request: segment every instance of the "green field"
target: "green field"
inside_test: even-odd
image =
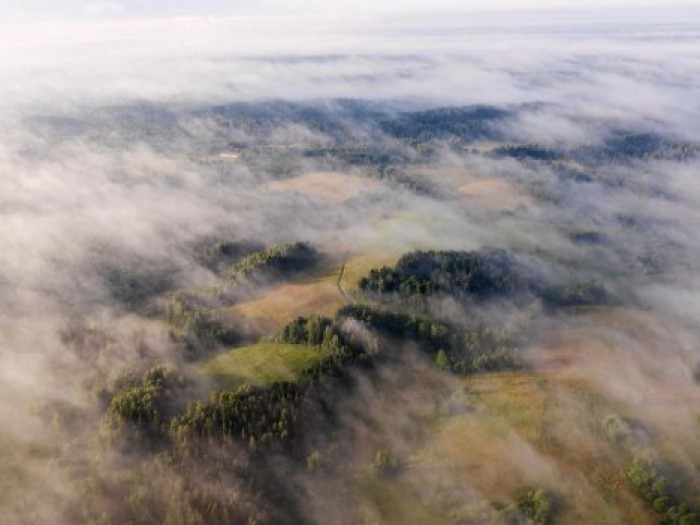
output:
[[[275,381],[292,380],[303,370],[317,362],[325,356],[325,351],[320,347],[290,344],[282,344],[270,342],[261,342],[254,344],[230,349],[202,363],[202,369],[215,378],[222,388],[234,388],[243,384],[263,384]]]

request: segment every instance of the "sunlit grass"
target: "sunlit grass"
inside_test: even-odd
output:
[[[246,383],[259,385],[275,381],[292,380],[296,378],[300,372],[322,359],[327,354],[322,348],[303,345],[283,344],[268,342],[262,342],[254,344],[231,349],[203,362],[201,366],[203,370],[214,377],[222,388],[234,388]]]

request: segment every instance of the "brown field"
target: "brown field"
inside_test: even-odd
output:
[[[340,203],[377,187],[381,183],[372,179],[335,172],[314,172],[289,179],[269,182],[266,187],[274,191],[291,192],[301,194],[316,200],[332,203]]]
[[[340,293],[333,279],[321,279],[314,282],[284,284],[271,289],[258,298],[238,304],[231,308],[230,312],[236,322],[246,325],[248,330],[258,332],[270,332],[278,329],[299,316],[314,314],[331,315],[346,301]]]
[[[389,254],[368,253],[348,258],[346,263],[339,259],[318,270],[317,274],[304,277],[295,282],[288,282],[272,287],[256,298],[236,305],[228,311],[235,324],[244,326],[249,331],[263,333],[274,332],[297,317],[315,314],[330,316],[348,300],[347,295],[355,289],[360,278],[368,273],[370,269],[395,262],[398,256]],[[344,263],[344,268],[339,288],[338,281]]]
[[[697,437],[700,427],[700,390],[689,373],[697,360],[694,336],[664,317],[637,310],[618,308],[600,308],[581,314],[577,325],[554,335],[546,345],[532,352],[531,362],[544,373],[562,383],[583,385],[605,400],[614,411],[636,422],[643,429],[644,443],[643,449],[691,472],[700,464],[700,448]],[[700,504],[700,487],[694,487],[684,496],[690,501]]]
[[[529,487],[544,487],[561,502],[553,524],[653,524],[659,519],[628,483],[625,471],[635,454],[654,455],[679,466],[698,464],[697,419],[700,392],[689,378],[687,358],[693,341],[680,328],[645,312],[619,308],[590,308],[543,329],[542,343],[526,352],[531,370],[470,376],[465,379],[465,411],[443,419],[425,444],[412,456],[401,482],[409,484],[405,492],[419,491],[409,485],[418,484],[426,472],[447,480],[473,495],[470,499],[507,504]],[[604,421],[613,415],[635,423],[643,432],[640,443],[619,448],[605,431]],[[696,503],[696,488],[687,487],[684,499]],[[454,521],[448,517],[434,522],[447,523]],[[661,439],[671,432],[674,439]],[[388,516],[386,522],[399,522]]]
[[[554,524],[651,524],[655,522],[654,516],[633,491],[625,477],[626,459],[617,457],[615,448],[597,431],[605,411],[590,405],[590,394],[576,385],[567,385],[542,377],[536,371],[475,376],[466,380],[467,397],[471,412],[446,420],[419,454],[413,468],[418,470],[430,468],[449,476],[490,502],[508,504],[529,487],[543,487],[564,503],[558,510]]]
[[[532,199],[521,192],[511,184],[506,181],[499,179],[483,179],[467,183],[459,187],[457,192],[473,203],[490,210],[497,210],[512,209],[522,206],[528,207],[533,205]]]
[[[469,169],[461,167],[427,166],[407,170],[414,176],[424,177],[428,180],[439,182],[455,189],[457,193],[472,203],[489,210],[496,211],[512,209],[522,206],[530,207],[534,205],[531,197],[521,191],[508,181],[495,178],[486,178],[482,175]]]

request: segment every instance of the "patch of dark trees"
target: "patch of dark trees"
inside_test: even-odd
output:
[[[599,165],[604,163],[640,160],[659,160],[686,161],[696,157],[700,152],[700,145],[678,140],[654,133],[618,132],[601,145],[579,147],[569,152],[570,157],[586,164]]]
[[[208,238],[201,241],[197,242],[194,248],[194,256],[196,261],[201,265],[213,272],[219,274],[226,272],[231,266],[246,256],[256,252],[260,252],[265,250],[265,245],[256,241],[244,240]]]
[[[536,145],[515,145],[511,146],[503,146],[494,149],[491,155],[497,158],[513,158],[519,160],[552,161],[559,160],[563,156],[559,152]]]
[[[512,112],[504,109],[488,106],[467,106],[465,107],[450,107],[433,109],[422,111],[404,113],[394,118],[379,122],[380,129],[385,133],[397,138],[419,142],[454,139],[467,142],[483,139],[494,139],[500,137],[496,124],[512,116]]]
[[[648,461],[635,458],[627,469],[627,476],[631,483],[638,492],[648,503],[659,516],[659,523],[666,525],[700,525],[700,515],[692,509],[687,503],[682,501],[677,495],[679,491],[675,481],[681,477],[672,472],[666,474],[662,471],[669,469],[662,465],[655,465]]]
[[[360,291],[374,297],[420,305],[423,300],[432,296],[449,296],[462,302],[501,299],[518,300],[529,297],[539,298],[549,307],[581,306],[605,304],[609,302],[608,294],[602,285],[592,281],[560,285],[548,282],[542,271],[533,267],[533,261],[529,260],[527,264],[503,249],[484,249],[477,251],[413,251],[402,256],[393,268],[387,266],[372,270],[358,282]]]
[[[297,242],[277,245],[261,251],[250,253],[232,265],[226,273],[226,278],[231,281],[238,281],[244,279],[256,282],[263,282],[288,277],[293,274],[310,268],[319,261],[320,255],[310,244],[303,242]]]

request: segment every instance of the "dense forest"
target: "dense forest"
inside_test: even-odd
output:
[[[371,270],[369,274],[360,280],[359,289],[364,292],[398,298],[402,301],[414,302],[413,297],[422,298],[433,295],[448,295],[460,300],[519,299],[527,295],[539,297],[547,304],[553,307],[604,304],[609,301],[608,295],[602,286],[594,282],[588,282],[557,285],[547,282],[544,270],[532,267],[542,262],[536,260],[520,261],[504,250],[489,249],[476,252],[436,251],[412,252],[401,257],[394,268],[386,267]]]

